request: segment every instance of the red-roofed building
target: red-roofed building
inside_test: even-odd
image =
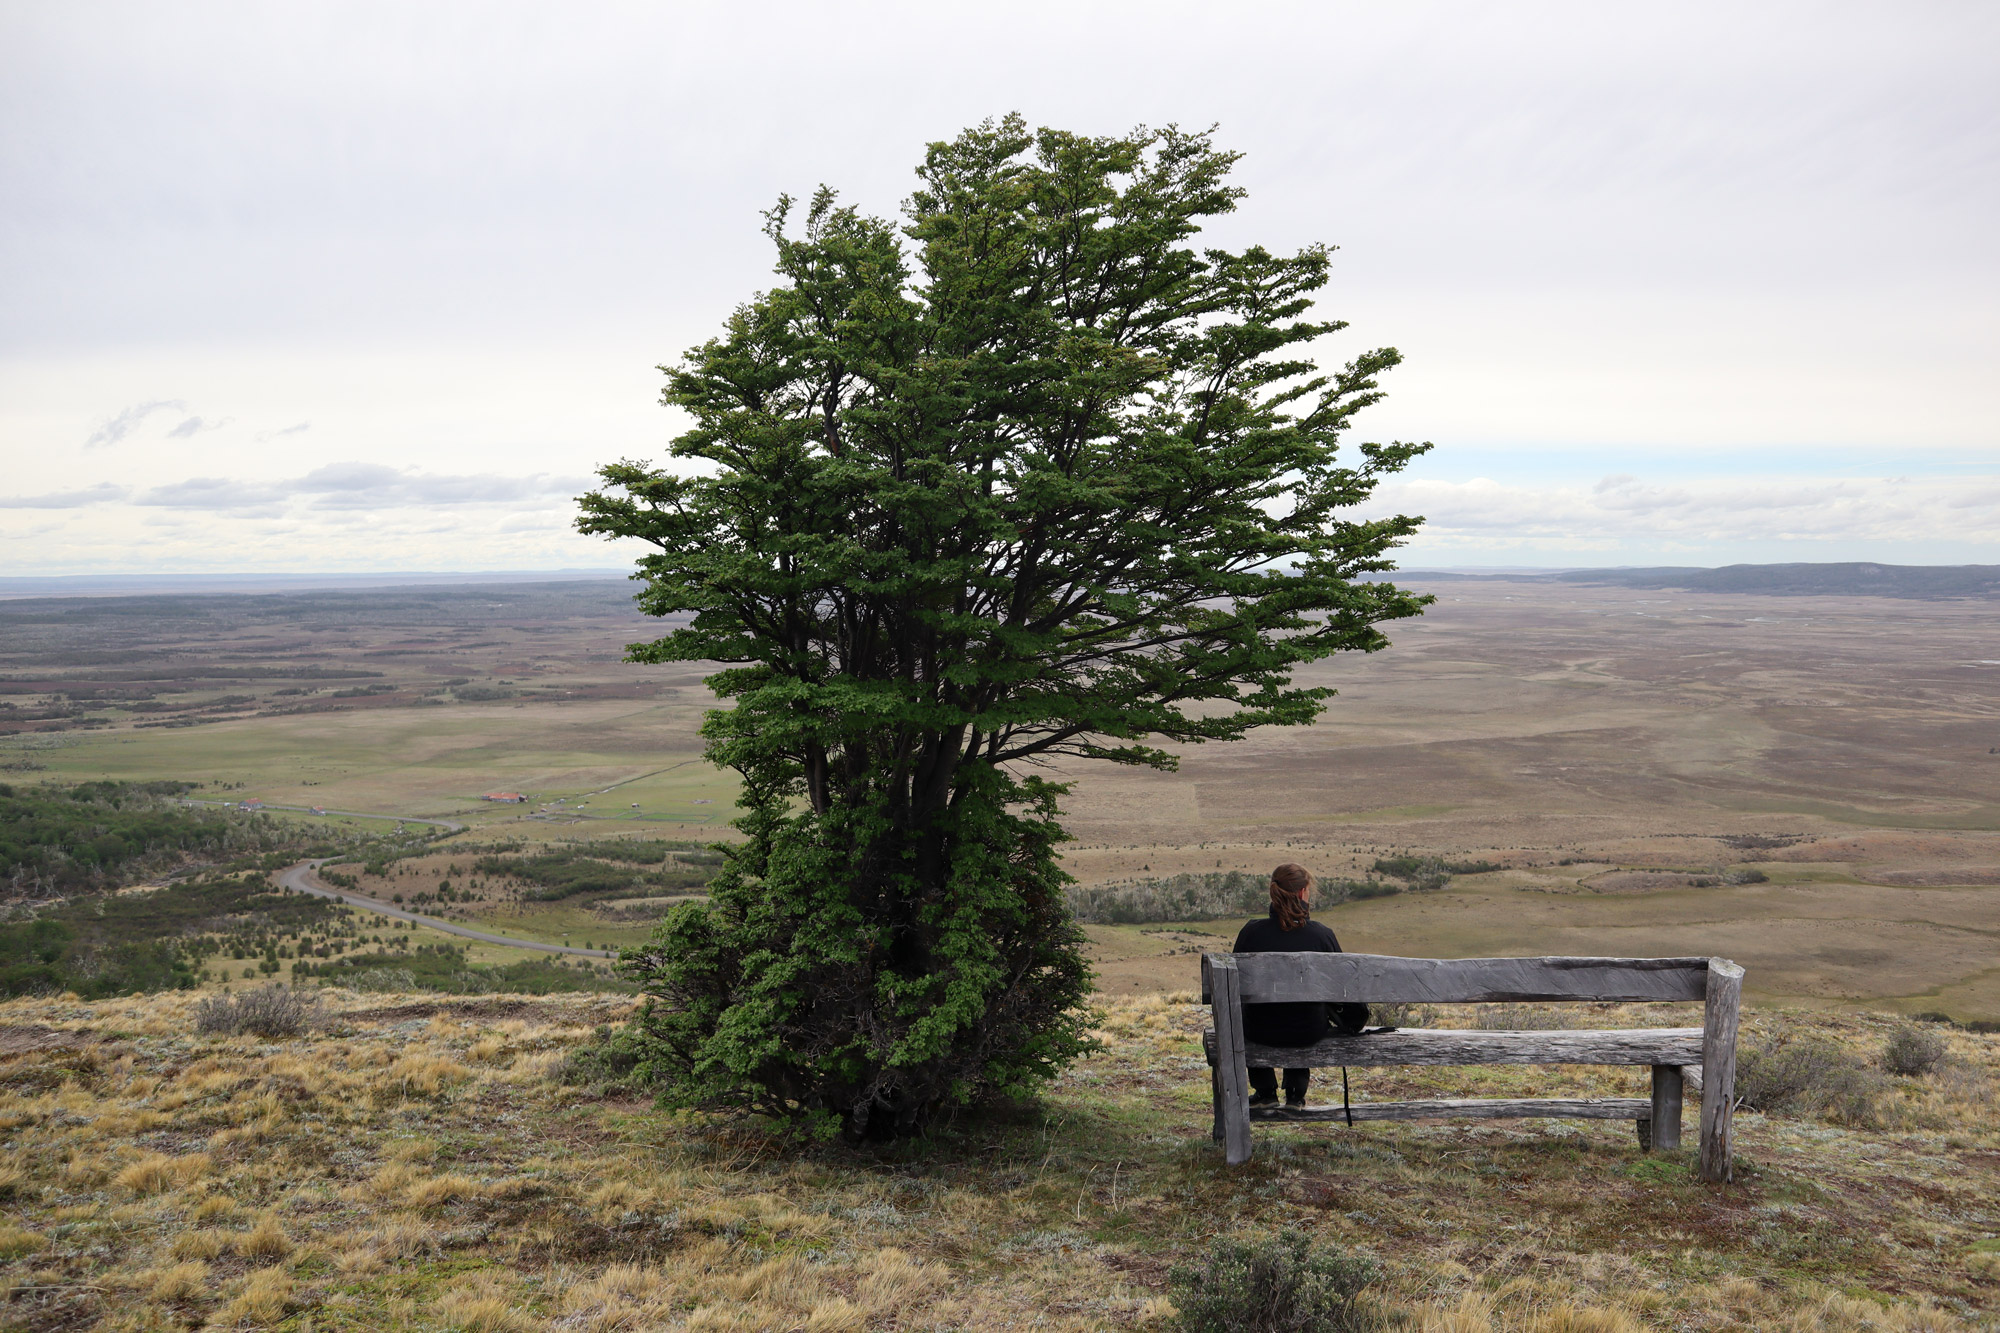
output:
[[[513,803],[526,803],[528,798],[525,794],[510,792],[496,792],[485,794],[481,799],[492,802]]]

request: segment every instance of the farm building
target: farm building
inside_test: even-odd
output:
[[[485,794],[481,799],[492,802],[513,803],[524,803],[529,799],[525,794],[510,792],[495,792]]]

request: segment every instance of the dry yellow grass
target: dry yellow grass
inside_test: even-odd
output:
[[[43,1000],[0,1004],[0,1021],[76,1032],[86,1045],[62,1058],[0,1061],[9,1219],[0,1225],[1,1310],[26,1328],[268,1327],[640,1333],[651,1330],[1169,1329],[1168,1266],[1199,1257],[1218,1231],[1304,1228],[1327,1244],[1373,1251],[1385,1273],[1369,1299],[1404,1329],[1459,1333],[1625,1333],[1629,1330],[1961,1330],[1989,1326],[2000,1307],[2000,1136],[1992,1116],[1996,1039],[1952,1032],[1948,1067],[1930,1078],[1887,1081],[1869,1113],[1881,1129],[1743,1116],[1744,1182],[1720,1191],[1694,1182],[1685,1161],[1640,1156],[1627,1125],[1545,1123],[1268,1128],[1248,1169],[1228,1171],[1207,1136],[1206,1077],[1194,1039],[1205,1019],[1183,994],[1107,1003],[1104,1053],[1071,1072],[1037,1112],[959,1123],[926,1142],[867,1152],[789,1147],[756,1125],[663,1113],[641,1098],[559,1082],[564,1052],[626,1003],[577,995],[501,1005],[423,997],[350,997],[327,1031],[281,1044],[189,1036],[185,996],[94,1002]],[[1633,1094],[1644,1073],[1593,1068],[1356,1071],[1356,1096]],[[1860,1056],[1879,1050],[1887,1018],[1823,1015],[1795,1020]],[[1618,1027],[1641,1015],[1614,1007],[1592,1020]],[[1753,1011],[1750,1041],[1773,1020]]]

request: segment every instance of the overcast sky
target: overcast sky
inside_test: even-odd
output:
[[[661,455],[677,424],[657,402],[659,364],[710,333],[771,271],[757,211],[825,181],[872,212],[893,212],[925,143],[1002,112],[1085,132],[1217,123],[1250,194],[1218,241],[1339,245],[1324,310],[1353,324],[1322,350],[1329,360],[1388,343],[1408,358],[1356,435],[1438,445],[1386,498],[1431,520],[1404,560],[1414,566],[1721,564],[1750,559],[2000,563],[2000,162],[2000,8],[1989,4],[1018,4],[106,4],[0,3],[0,574],[613,567],[633,553],[570,533],[571,500],[601,461]]]

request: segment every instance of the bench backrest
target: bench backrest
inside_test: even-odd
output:
[[[1574,1000],[1630,1002],[1703,1000],[1708,993],[1710,958],[1591,958],[1581,957],[1433,959],[1346,953],[1234,953],[1241,1002],[1479,1003]],[[1202,956],[1203,1002],[1213,1000],[1210,956]]]

